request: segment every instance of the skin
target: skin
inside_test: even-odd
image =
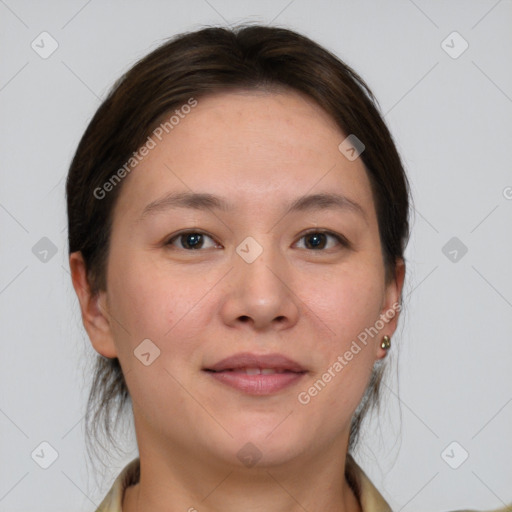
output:
[[[295,92],[277,93],[241,91],[205,97],[150,153],[124,181],[115,209],[107,271],[107,290],[92,296],[80,252],[70,256],[73,283],[80,302],[84,324],[95,350],[106,357],[119,357],[131,396],[141,464],[141,481],[126,491],[122,511],[155,512],[195,508],[200,511],[316,511],[356,511],[361,509],[344,476],[350,421],[368,383],[373,364],[387,354],[380,346],[383,334],[393,336],[398,318],[397,314],[306,406],[298,402],[297,393],[308,389],[349,348],[353,340],[399,300],[405,272],[403,261],[397,262],[395,279],[386,284],[376,214],[369,181],[361,158],[349,162],[337,148],[345,136],[329,116],[312,101]],[[298,362],[309,371],[299,383],[269,396],[250,396],[218,382],[201,369],[237,352],[280,353]],[[170,192],[192,192],[219,194],[233,204],[233,211],[175,208],[140,217],[146,205]],[[319,209],[288,213],[285,205],[300,196],[322,192],[342,194],[362,206],[364,216],[348,209]],[[207,233],[201,250],[186,249],[186,236],[165,244],[179,231],[193,228]],[[143,339],[150,339],[160,350],[160,356],[147,367],[133,354]],[[248,264],[235,250],[248,235],[264,249],[254,262]],[[316,250],[304,232],[312,228],[328,230],[348,238],[348,248],[329,235]],[[236,454],[249,441],[261,451],[260,461],[252,468],[245,467]]]

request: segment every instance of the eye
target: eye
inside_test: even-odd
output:
[[[207,248],[215,247],[217,245],[210,236],[202,232],[196,231],[189,231],[185,232],[182,232],[175,235],[165,243],[166,246],[175,246],[175,242],[178,242],[180,244],[176,248],[187,250],[197,250]],[[208,238],[210,240],[214,243],[209,246],[205,246],[205,242]]]
[[[305,247],[301,247],[304,248],[314,250],[329,249],[333,247],[327,247],[329,238],[333,239],[339,244],[345,247],[349,247],[349,243],[346,238],[341,235],[336,234],[329,231],[323,231],[313,230],[315,231],[310,231],[302,236],[300,240],[305,239]]]
[[[203,232],[190,230],[178,233],[168,240],[165,245],[170,246],[189,251],[219,247],[212,237]],[[341,235],[328,231],[312,230],[301,236],[299,240],[305,240],[303,248],[316,251],[326,249],[330,249],[336,246],[336,244],[346,247],[350,247],[348,240]],[[329,247],[329,239],[332,241]],[[206,241],[211,240],[209,245]]]

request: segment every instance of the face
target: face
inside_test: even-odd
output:
[[[97,307],[105,322],[85,323],[95,349],[107,357],[119,357],[132,399],[139,444],[175,454],[211,455],[212,459],[241,465],[246,443],[256,445],[261,464],[277,465],[298,456],[311,456],[334,444],[346,447],[351,418],[366,388],[375,361],[386,354],[380,345],[383,334],[393,335],[397,317],[382,326],[382,317],[395,307],[401,288],[401,279],[386,284],[376,213],[369,181],[361,159],[350,161],[337,148],[346,137],[323,110],[297,93],[236,92],[206,97],[166,135],[125,179],[114,213],[107,273],[107,289],[97,297]],[[380,330],[375,337],[362,334],[377,323]]]

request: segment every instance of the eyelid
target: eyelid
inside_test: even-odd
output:
[[[222,245],[213,237],[214,236],[203,230],[190,228],[178,232],[170,236],[164,243],[165,246],[170,246],[176,240],[180,237],[184,235],[191,234],[198,234],[209,237],[216,245]],[[183,249],[177,248],[187,252],[198,252],[202,250],[200,249],[194,251],[190,250]]]
[[[340,245],[349,248],[353,247],[352,246],[348,239],[344,236],[340,234],[330,230],[319,228],[310,228],[304,232],[299,236],[299,240],[306,236],[310,234],[317,233],[324,234],[330,236],[334,238],[338,241]],[[313,251],[311,252],[324,252],[327,250]]]
[[[318,233],[327,235],[335,238],[342,247],[352,248],[352,245],[347,238],[343,235],[330,230],[319,228],[311,228],[301,233],[294,245],[309,234]],[[181,236],[192,233],[193,234],[200,234],[209,238],[217,245],[222,245],[216,240],[214,236],[203,230],[190,228],[178,232],[170,236],[164,244],[166,246],[171,246],[173,242]],[[177,248],[186,252],[200,252],[205,249],[190,250],[179,248]],[[305,249],[312,252],[324,252],[329,251],[324,249],[319,250]]]

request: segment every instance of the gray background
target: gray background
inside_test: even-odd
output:
[[[114,81],[138,59],[173,34],[211,24],[224,25],[250,20],[281,25],[303,32],[336,53],[364,77],[377,96],[407,168],[415,201],[412,238],[407,250],[408,270],[405,292],[406,310],[392,349],[391,363],[397,366],[400,377],[388,380],[381,415],[372,419],[356,458],[396,511],[413,512],[467,508],[488,509],[512,502],[512,344],[511,340],[512,316],[512,177],[510,155],[512,128],[512,1],[342,1],[270,0],[260,1],[193,0],[185,2],[143,1],[46,1],[0,0],[0,66],[1,150],[0,227],[1,231],[0,304],[2,339],[0,417],[1,446],[0,511],[94,511],[122,467],[137,454],[131,436],[125,436],[128,454],[113,459],[105,477],[98,478],[84,456],[83,414],[90,379],[88,362],[94,353],[83,331],[67,265],[64,184],[68,165],[87,123]],[[59,43],[56,52],[44,59],[31,47],[32,41],[48,50],[51,42],[44,30]],[[59,456],[46,470],[39,465],[51,462],[51,449],[40,443],[48,442]],[[463,458],[464,449],[470,456],[455,470]]]

